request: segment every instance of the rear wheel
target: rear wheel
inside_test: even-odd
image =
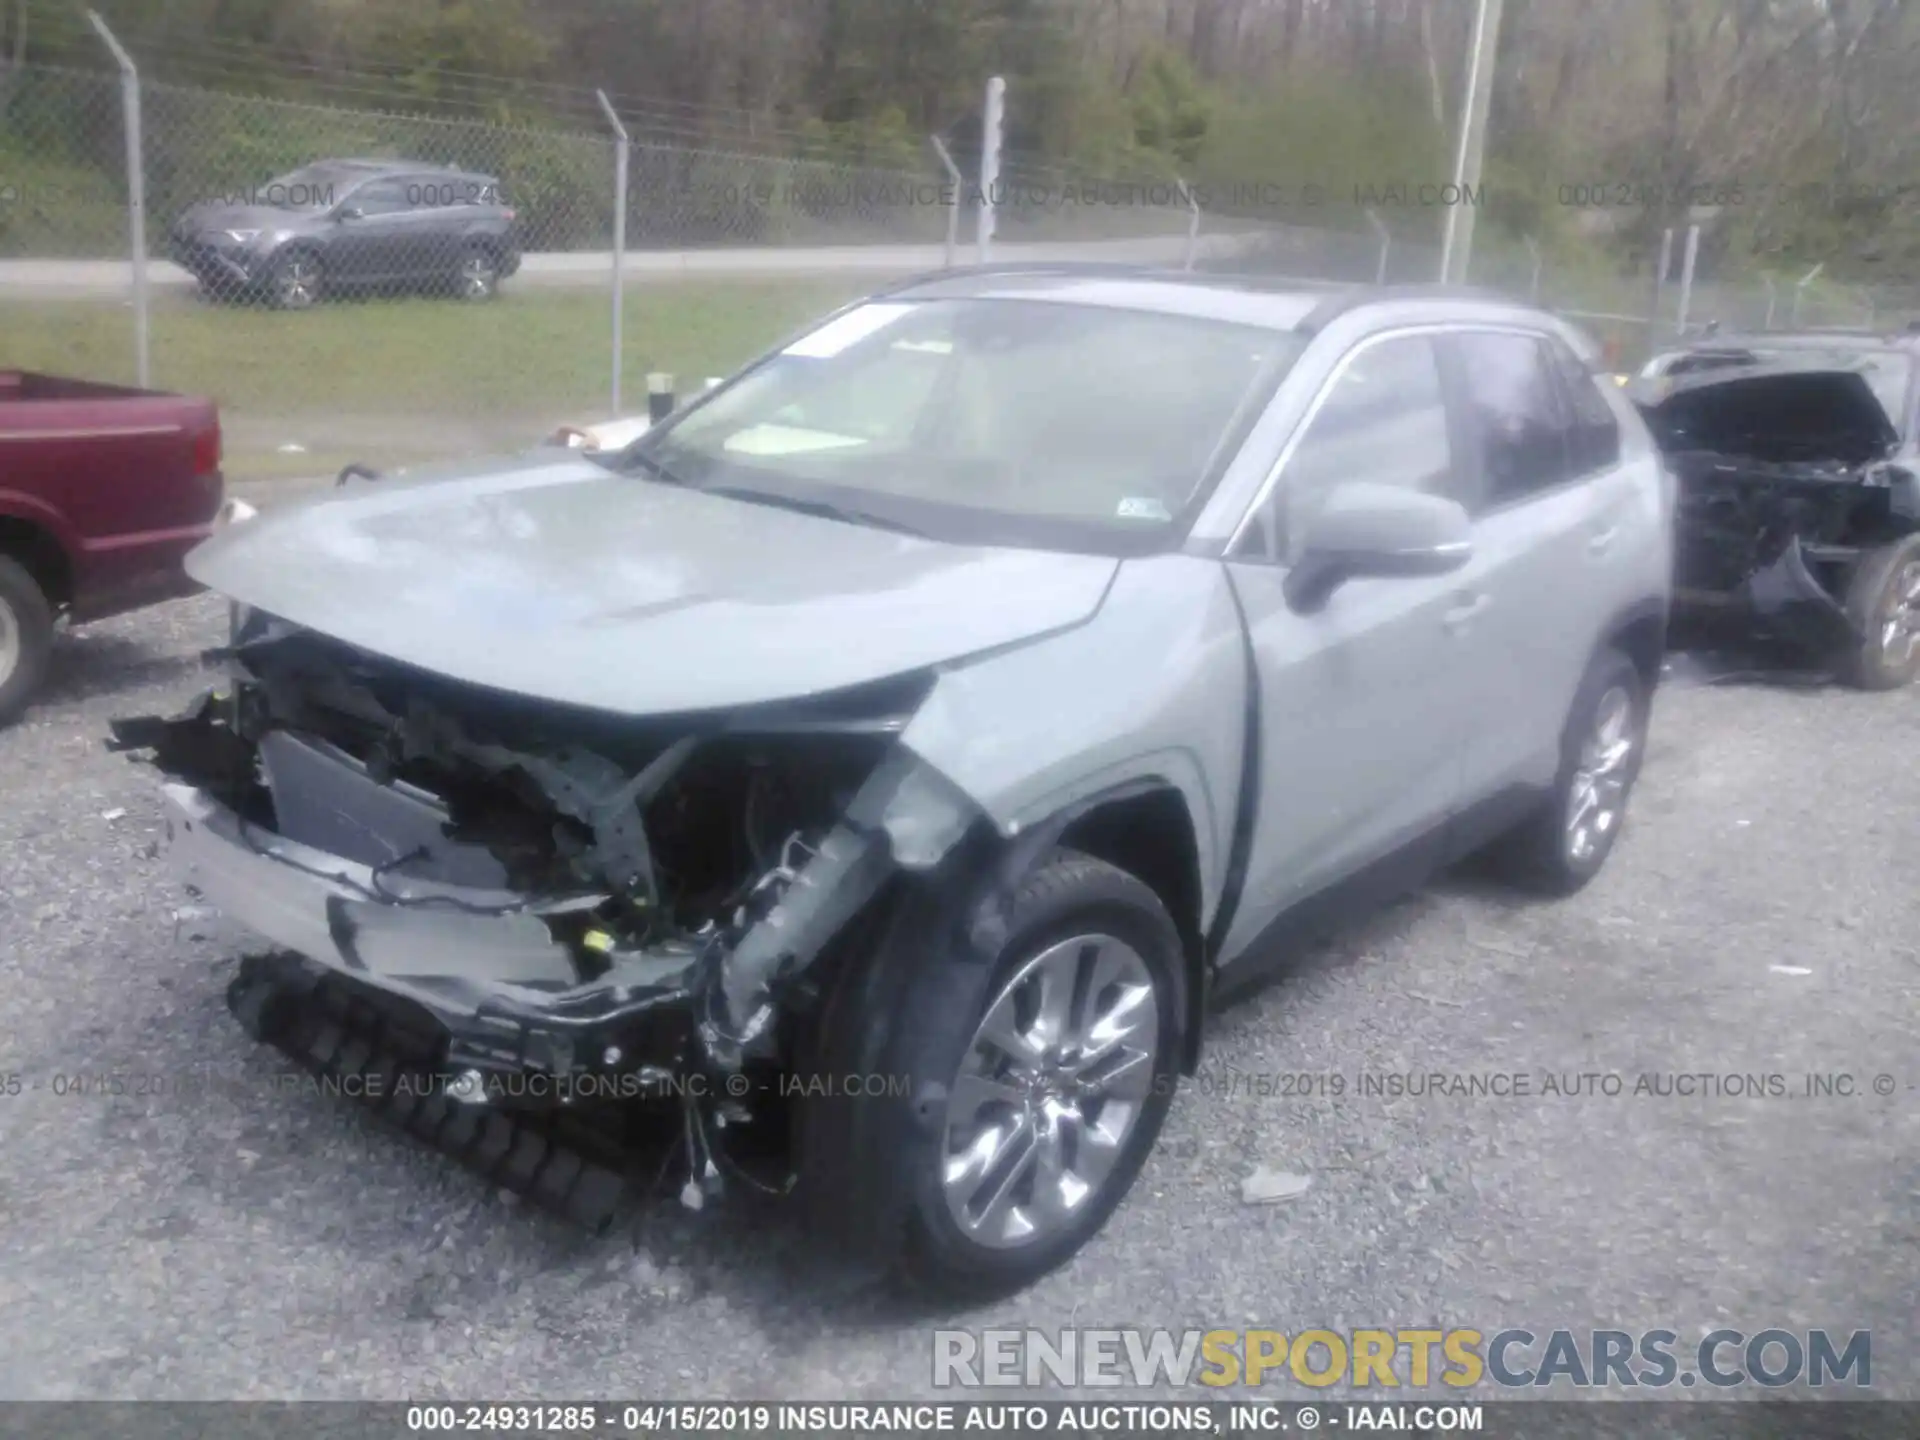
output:
[[[470,302],[482,302],[492,299],[497,294],[500,278],[499,262],[493,252],[483,246],[470,246],[462,255],[456,280],[456,292],[460,298]]]
[[[1843,679],[1858,688],[1875,691],[1897,689],[1911,682],[1920,671],[1920,535],[1868,551],[1857,568],[1847,590],[1845,609],[1864,637],[1842,666]]]
[[[1551,795],[1535,814],[1498,845],[1493,856],[1503,873],[1516,884],[1543,894],[1565,896],[1580,890],[1598,874],[1617,841],[1642,760],[1649,710],[1648,689],[1638,669],[1626,655],[1609,649],[1593,663],[1581,685],[1562,736],[1562,760]]]
[[[1176,1081],[1185,1005],[1181,941],[1163,905],[1144,883],[1104,862],[1063,848],[1041,862],[1008,901],[995,953],[938,953],[924,930],[892,932],[866,964],[903,967],[904,983],[887,1002],[875,1003],[880,990],[855,981],[853,1003],[829,1006],[825,1052],[843,1054],[862,1037],[884,1036],[864,1057],[869,1071],[910,1082],[885,1097],[822,1099],[803,1120],[801,1183],[830,1207],[861,1209],[866,1198],[834,1193],[829,1177],[808,1174],[809,1150],[833,1154],[838,1185],[871,1185],[902,1198],[904,1234],[856,1238],[888,1247],[883,1258],[919,1288],[954,1297],[983,1298],[1017,1291],[1067,1261],[1097,1233],[1131,1187],[1162,1125]],[[890,1124],[859,1113],[862,1105],[897,1107]]]
[[[0,725],[10,722],[22,711],[43,682],[50,655],[54,626],[53,608],[30,573],[13,560],[0,555]]]

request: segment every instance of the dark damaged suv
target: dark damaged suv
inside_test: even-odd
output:
[[[1675,605],[1682,615],[1728,618],[1825,664],[1861,689],[1896,689],[1920,674],[1920,442],[1920,332],[1895,335],[1835,332],[1720,335],[1654,357],[1630,384],[1629,392],[1648,419],[1678,482]]]

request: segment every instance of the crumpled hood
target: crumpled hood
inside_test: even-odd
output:
[[[1898,432],[1865,376],[1854,370],[1784,362],[1718,366],[1666,377],[1633,380],[1627,393],[1643,413],[1661,449],[1671,453],[1707,451],[1766,460],[1801,461],[1821,460],[1856,465],[1886,457],[1900,444]]]
[[[1095,613],[1119,562],[1102,557],[944,544],[609,473],[589,461],[537,455],[396,476],[267,512],[204,543],[187,558],[191,578],[245,605],[385,657],[489,688],[622,714],[663,714],[794,699],[895,676],[1077,624]]]

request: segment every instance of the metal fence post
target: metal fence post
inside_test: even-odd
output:
[[[1701,228],[1697,223],[1688,227],[1682,265],[1676,324],[1676,336],[1684,337],[1689,316]]]
[[[1182,268],[1188,272],[1193,269],[1197,254],[1202,212],[1190,188],[1182,178],[1175,176],[1175,182],[1189,209],[1189,219]]]
[[[623,356],[623,294],[625,237],[628,202],[629,167],[629,136],[604,90],[595,90],[598,101],[615,134],[615,203],[611,287],[611,415],[618,418],[622,403]]]
[[[90,9],[86,17],[111,52],[122,74],[123,113],[127,172],[131,273],[137,383],[142,388],[150,387],[149,342],[149,318],[143,142],[141,124],[141,94],[137,67],[98,14]]]
[[[1796,283],[1790,318],[1790,325],[1797,325],[1800,318],[1802,303],[1806,288],[1824,271],[1824,262],[1820,262],[1811,269]]]
[[[978,219],[977,241],[979,264],[988,264],[995,223],[995,193],[998,189],[1003,133],[1005,79],[994,75],[986,84],[979,177],[982,196]]]
[[[1652,306],[1648,321],[1648,335],[1651,343],[1656,343],[1664,307],[1664,299],[1666,287],[1671,268],[1674,232],[1669,226],[1662,233],[1653,291]]]
[[[945,144],[937,134],[929,137],[932,145],[948,175],[953,187],[952,199],[949,205],[945,245],[944,267],[949,269],[954,266],[956,258],[963,183],[962,175]]]
[[[1374,210],[1368,208],[1364,214],[1380,243],[1376,267],[1375,284],[1382,284],[1386,282],[1392,243],[1391,233]]]

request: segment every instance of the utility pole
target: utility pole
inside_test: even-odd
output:
[[[1473,47],[1461,112],[1461,125],[1454,172],[1454,202],[1446,208],[1440,278],[1443,283],[1464,283],[1468,272],[1475,219],[1473,197],[1477,197],[1482,175],[1488,114],[1490,105],[1504,0],[1478,0]]]
[[[981,190],[981,199],[977,219],[978,262],[983,265],[989,262],[996,225],[996,197],[1000,187],[1000,172],[1003,138],[1005,79],[995,75],[987,81],[983,113],[982,144],[978,177]]]

